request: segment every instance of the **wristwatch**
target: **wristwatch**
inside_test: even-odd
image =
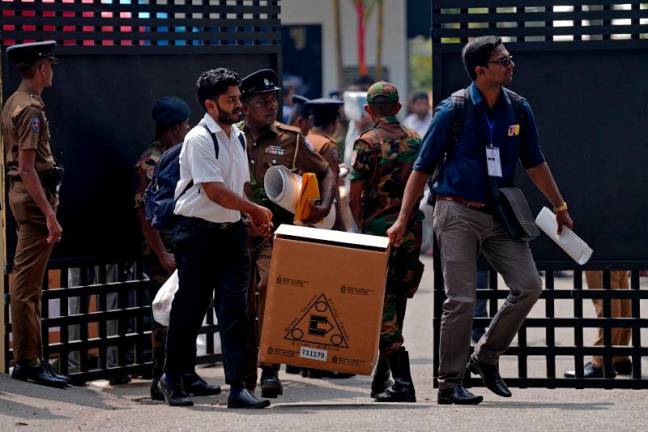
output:
[[[558,214],[557,213],[565,211],[568,209],[567,203],[565,202],[563,202],[560,206],[556,207],[553,208],[554,212],[554,213]]]

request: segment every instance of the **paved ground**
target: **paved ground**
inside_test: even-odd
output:
[[[648,391],[545,389],[513,389],[513,399],[502,399],[481,388],[473,390],[485,396],[485,401],[478,407],[437,406],[435,402],[436,391],[432,387],[432,362],[431,319],[432,309],[431,272],[426,272],[422,289],[411,304],[406,327],[407,345],[411,353],[413,371],[419,403],[413,404],[378,405],[368,397],[369,377],[357,377],[347,380],[315,380],[284,374],[285,396],[275,401],[271,408],[263,411],[234,411],[225,409],[226,393],[218,398],[195,398],[196,406],[192,408],[169,408],[147,398],[148,382],[136,381],[127,385],[111,387],[104,381],[94,382],[83,388],[73,388],[61,391],[14,381],[5,376],[0,376],[0,431],[56,430],[147,431],[168,430],[249,431],[389,431],[396,430],[419,431],[516,430],[537,431],[555,430],[566,431],[645,431]],[[211,382],[222,383],[222,369],[217,367],[200,369],[200,373]],[[530,376],[542,376],[545,361],[538,359],[529,361]],[[514,360],[502,360],[503,376],[513,376],[516,366]],[[557,304],[557,316],[569,316],[571,304]],[[543,343],[544,332],[529,333],[529,343]],[[558,343],[571,344],[573,340],[568,332],[560,332],[557,336]],[[558,371],[574,366],[568,359],[558,359]],[[566,287],[569,281],[558,281],[557,288]],[[533,314],[539,316],[544,308],[540,304]],[[648,362],[644,361],[643,374],[648,375]],[[641,284],[648,288],[648,279]]]

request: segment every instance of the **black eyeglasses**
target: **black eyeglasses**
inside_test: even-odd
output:
[[[492,61],[488,61],[488,63],[494,63],[505,67],[509,66],[512,62],[513,61],[513,57],[512,55],[509,55],[502,57]]]

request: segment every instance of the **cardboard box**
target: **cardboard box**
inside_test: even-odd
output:
[[[376,364],[384,298],[389,247],[388,238],[288,225],[281,225],[275,233],[259,355],[259,361],[266,363],[275,363],[365,375],[370,375]]]

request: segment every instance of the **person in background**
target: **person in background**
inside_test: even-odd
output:
[[[410,99],[410,104],[411,114],[407,116],[403,122],[405,126],[415,130],[421,137],[424,137],[431,124],[433,115],[430,107],[430,103],[427,92],[415,92]]]
[[[310,118],[310,110],[307,105],[310,100],[302,95],[295,95],[292,97],[293,105],[292,112],[288,120],[288,124],[299,128],[304,136],[307,136],[312,126]]]
[[[583,378],[604,378],[604,356],[592,356],[591,361],[584,365]],[[610,318],[628,318],[632,316],[631,311],[632,305],[630,300],[610,299]],[[632,329],[628,327],[611,327],[611,345],[618,346],[626,346],[630,343]],[[616,374],[625,375],[632,375],[632,363],[628,356],[614,356],[612,363],[614,369],[610,375],[615,376]],[[625,270],[615,270],[610,272],[611,276],[610,285],[611,289],[629,289],[629,272]],[[585,276],[588,289],[603,289],[603,272],[599,271],[586,271]],[[604,303],[603,299],[592,299],[593,304],[598,318],[604,318]],[[600,346],[604,344],[604,332],[603,328],[599,328],[593,346]],[[576,372],[573,370],[564,372],[565,378],[576,378]]]

